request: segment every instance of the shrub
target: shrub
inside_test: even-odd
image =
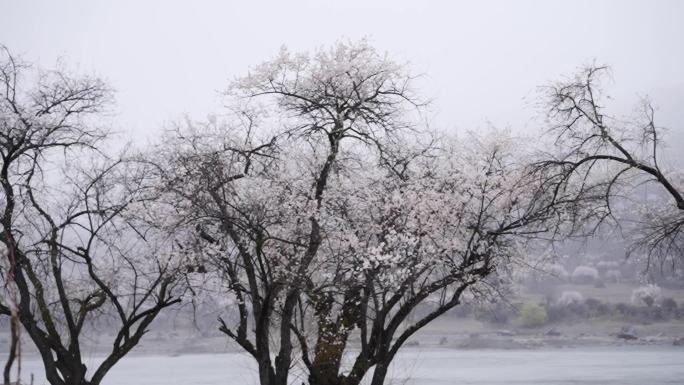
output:
[[[661,303],[662,309],[669,313],[676,313],[676,311],[678,307],[677,303],[673,298],[669,297],[668,298],[664,298]]]
[[[584,302],[586,312],[585,316],[590,318],[602,316],[610,313],[610,307],[606,304],[597,299],[591,298],[587,298]]]
[[[621,278],[622,280],[622,273],[618,270],[610,270],[606,271],[606,281],[614,283],[619,283]]]
[[[549,321],[557,322],[566,321],[571,321],[585,318],[587,313],[586,308],[583,302],[581,303],[572,303],[567,306],[553,305],[546,308]]]
[[[572,278],[573,282],[580,283],[593,283],[599,277],[599,273],[595,268],[587,266],[579,266],[572,272]]]
[[[506,303],[500,302],[496,302],[477,307],[475,310],[475,318],[480,321],[498,324],[507,324],[514,311],[514,307]]]
[[[531,304],[527,303],[529,304],[524,304],[520,310],[520,318],[522,326],[527,327],[537,327],[542,326],[548,322],[548,316],[545,308],[537,304]]]
[[[619,263],[614,261],[607,261],[603,260],[605,261],[599,261],[596,265],[596,267],[600,273],[603,273],[609,270],[615,269],[619,267]]]
[[[569,275],[565,268],[562,265],[558,264],[549,264],[545,269],[545,270],[549,275],[553,277],[561,280],[564,281],[568,279]]]
[[[561,306],[567,306],[573,304],[577,304],[582,302],[584,298],[583,298],[582,294],[576,291],[563,291],[560,297],[556,301],[557,304]]]
[[[650,307],[659,301],[661,297],[661,289],[656,285],[651,284],[639,287],[633,291],[631,298],[631,302],[635,304],[644,304]]]
[[[618,283],[622,277],[620,270],[609,270],[605,273],[605,277],[606,281],[613,283]]]
[[[615,311],[619,314],[617,315],[626,316],[630,316],[634,314],[634,309],[629,305],[625,303],[619,303],[615,305]]]

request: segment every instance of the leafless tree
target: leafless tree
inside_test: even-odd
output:
[[[601,199],[597,199],[593,207],[598,212],[602,213],[597,223],[610,222],[627,224],[626,228],[633,230],[626,235],[632,240],[631,251],[643,251],[647,257],[647,267],[653,260],[674,263],[681,259],[684,245],[684,200],[681,170],[662,167],[664,131],[654,123],[655,111],[648,99],[643,101],[638,118],[618,119],[607,114],[601,81],[609,69],[605,67],[590,66],[579,72],[576,76],[544,88],[549,120],[552,126],[548,132],[555,141],[557,152],[546,154],[547,159],[537,164],[557,177],[548,179],[560,190],[573,185],[592,186],[595,192],[601,191]],[[637,187],[655,185],[656,202],[645,202]],[[631,209],[629,215],[619,216],[617,208],[627,206]]]
[[[111,91],[101,80],[92,77],[72,75],[65,71],[35,71],[3,48],[0,64],[0,181],[2,188],[0,234],[3,256],[0,272],[3,286],[11,294],[2,298],[0,313],[12,316],[19,321],[39,352],[43,362],[47,380],[54,385],[72,385],[99,384],[110,369],[137,344],[159,312],[179,301],[174,290],[177,285],[175,265],[149,242],[145,242],[141,232],[127,216],[130,205],[141,205],[148,199],[142,174],[134,173],[130,162],[108,158],[100,149],[106,144],[108,133],[97,125],[99,115],[111,100]],[[100,314],[113,314],[115,334],[110,351],[94,370],[88,371],[82,354],[83,334]],[[4,381],[9,384],[9,360]],[[35,83],[33,87],[25,88],[26,83]]]

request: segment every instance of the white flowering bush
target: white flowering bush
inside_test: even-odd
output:
[[[633,290],[631,298],[631,303],[638,305],[645,305],[650,307],[657,303],[661,300],[662,296],[662,290],[656,285],[650,284],[643,286],[639,287]]]
[[[599,261],[596,265],[597,270],[602,274],[604,274],[609,270],[614,270],[618,268],[619,267],[619,263],[615,261],[609,261],[601,260],[603,261]]]
[[[579,266],[572,272],[572,278],[573,282],[580,283],[592,283],[599,278],[598,270],[592,267],[586,266]]]
[[[556,301],[556,304],[560,306],[567,306],[575,304],[579,304],[583,302],[584,298],[580,292],[576,291],[563,291],[562,293]]]
[[[549,264],[544,270],[551,276],[564,281],[568,279],[570,276],[568,272],[563,265],[557,264]]]

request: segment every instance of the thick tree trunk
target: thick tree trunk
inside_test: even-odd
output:
[[[309,379],[311,385],[337,385],[342,384],[343,377],[339,375],[340,367],[346,344],[347,334],[336,329],[336,325],[330,322],[326,322],[325,317],[319,321],[319,335],[315,350],[315,355]]]
[[[60,371],[64,379],[63,384],[66,385],[99,385],[96,383],[92,383],[86,379],[86,375],[87,367],[80,362],[80,360],[69,360],[69,362],[59,361],[55,362],[55,366],[61,368]],[[51,385],[58,385],[60,384],[55,384],[51,382]]]
[[[374,371],[372,379],[370,385],[383,385],[386,379],[386,376],[388,371],[389,363],[387,363],[381,362],[376,365]]]
[[[275,374],[270,362],[270,358],[263,358],[258,361],[259,381],[260,385],[277,385],[277,380],[276,382]]]

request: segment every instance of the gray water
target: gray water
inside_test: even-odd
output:
[[[435,384],[463,384],[486,385],[520,384],[531,385],[627,385],[684,384],[684,349],[672,347],[633,347],[626,347],[522,350],[454,350],[444,349],[422,350],[408,350],[399,355],[391,371],[392,380],[388,384],[422,385]],[[235,353],[221,354],[166,356],[130,356],[121,361],[105,378],[104,385],[205,385],[256,384],[256,377],[253,364],[247,355]],[[45,384],[40,363],[36,358],[26,357],[23,362],[23,378],[27,380],[29,372],[35,373],[35,385]],[[92,364],[98,360],[93,357]]]

